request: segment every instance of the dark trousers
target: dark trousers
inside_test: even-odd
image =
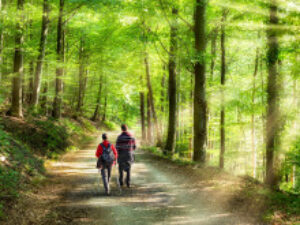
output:
[[[123,185],[123,177],[125,171],[126,173],[126,182],[127,186],[130,186],[130,182],[131,170],[131,165],[128,163],[122,163],[120,164],[119,165],[119,181],[120,185]]]
[[[103,182],[104,188],[106,192],[109,192],[109,183],[111,176],[112,165],[103,165],[101,170],[101,174]]]

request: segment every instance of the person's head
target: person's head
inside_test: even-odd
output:
[[[121,126],[121,130],[124,132],[127,131],[128,128],[126,124],[122,124]]]
[[[103,141],[107,140],[108,138],[106,133],[103,133],[102,136]]]

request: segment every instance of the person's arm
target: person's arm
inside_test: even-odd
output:
[[[119,147],[119,143],[120,145],[119,140],[120,138],[118,136],[116,143],[116,149],[118,153],[120,149]]]
[[[113,146],[113,143],[111,147],[115,156],[115,159],[119,158],[118,157],[118,153],[114,145]]]
[[[136,150],[136,145],[135,138],[132,138],[132,141],[133,149]]]
[[[103,151],[101,144],[99,144],[95,155],[96,155],[97,159],[98,158],[102,155]]]

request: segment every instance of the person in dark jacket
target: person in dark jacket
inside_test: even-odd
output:
[[[130,187],[131,169],[131,165],[133,164],[134,160],[134,151],[136,148],[135,140],[133,136],[127,131],[127,127],[124,123],[121,127],[122,131],[122,133],[118,136],[116,144],[116,147],[118,152],[119,176],[119,180],[120,186],[123,186],[123,175],[125,171],[126,173],[126,184],[128,188]]]
[[[117,158],[118,158],[118,154],[116,149],[113,144],[109,143],[107,135],[104,133],[102,136],[103,142],[99,144],[97,149],[96,152],[96,156],[98,159],[97,166],[101,173],[102,178],[105,191],[105,192],[108,196],[110,192],[109,183],[111,175],[112,168],[115,163]],[[105,162],[103,159],[102,155],[105,154],[104,151],[108,151],[108,152],[112,151],[114,156],[114,161],[110,162]]]

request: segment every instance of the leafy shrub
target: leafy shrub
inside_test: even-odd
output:
[[[110,130],[116,130],[117,129],[117,125],[114,123],[110,121],[107,121],[107,120],[103,122],[103,126],[107,129]]]

